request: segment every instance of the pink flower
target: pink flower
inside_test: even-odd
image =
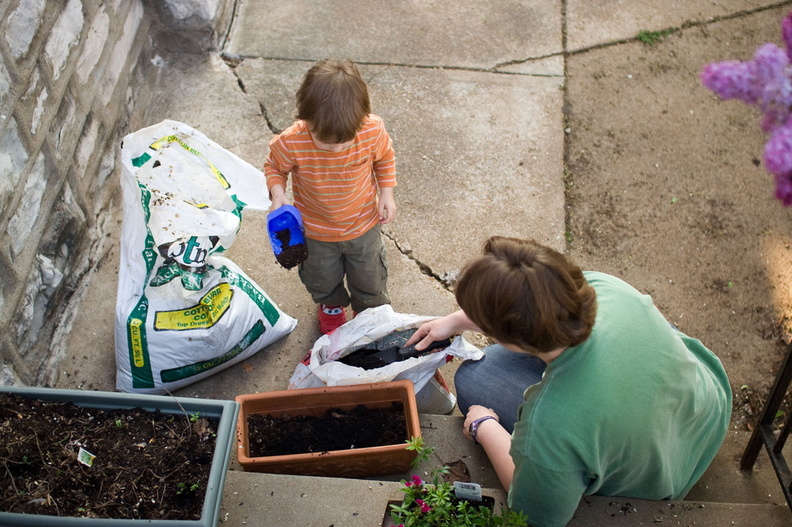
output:
[[[416,499],[416,504],[420,505],[421,512],[425,513],[430,512],[431,508],[427,503],[420,499]]]
[[[422,486],[423,483],[420,477],[416,475],[413,475],[410,481],[405,482],[405,486],[409,487],[414,485],[415,486]]]

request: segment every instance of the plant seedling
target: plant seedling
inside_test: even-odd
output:
[[[653,45],[663,40],[665,36],[667,36],[675,32],[675,29],[668,29],[660,31],[653,31],[643,30],[639,32],[637,36],[638,40],[645,44],[649,45]]]

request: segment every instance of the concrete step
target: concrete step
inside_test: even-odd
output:
[[[282,527],[289,526],[312,527],[377,527],[383,524],[388,502],[401,500],[400,481],[416,473],[426,479],[434,468],[460,460],[467,466],[472,480],[482,485],[485,494],[495,497],[497,506],[504,506],[506,497],[482,449],[464,439],[460,432],[464,419],[459,416],[421,415],[421,428],[427,445],[436,448],[433,458],[406,473],[374,479],[327,478],[243,472],[234,458],[226,482],[220,519],[222,527]],[[605,525],[660,525],[708,527],[737,526],[756,526],[771,527],[792,525],[792,517],[768,460],[761,453],[753,473],[744,474],[738,470],[738,461],[749,436],[748,432],[731,432],[715,461],[684,501],[653,501],[592,496],[583,498],[569,527],[591,527]]]
[[[380,527],[384,521],[388,502],[401,500],[398,482],[282,475],[232,471],[228,474],[220,517],[222,527],[331,527]],[[715,527],[733,526],[752,527],[780,527],[792,524],[792,515],[787,506],[772,504],[723,503],[692,501],[654,501],[591,496],[583,499],[568,527],[593,527],[617,525],[645,525]],[[495,497],[497,507],[503,507],[507,495],[500,489],[483,489],[484,494]]]

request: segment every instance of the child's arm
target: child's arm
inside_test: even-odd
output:
[[[381,224],[388,224],[395,218],[396,210],[396,206],[394,196],[394,187],[386,187],[380,189],[379,206],[378,205],[379,219]]]

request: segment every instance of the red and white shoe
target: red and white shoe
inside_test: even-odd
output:
[[[318,307],[318,312],[317,316],[321,333],[325,334],[329,334],[342,325],[347,321],[345,308],[342,306],[327,306],[321,303]]]

